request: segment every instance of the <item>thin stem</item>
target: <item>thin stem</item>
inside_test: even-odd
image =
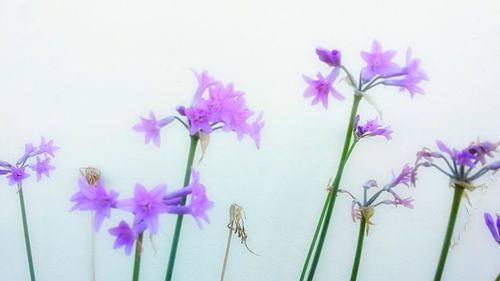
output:
[[[176,223],[168,262],[168,266],[165,281],[171,281],[172,279],[173,271],[179,242],[180,234],[182,226],[183,219],[183,215],[178,215]],[[198,136],[190,136],[190,147],[185,171],[184,182],[184,186],[188,186],[190,182],[191,178],[191,168],[193,164],[194,159],[197,145],[199,138]],[[186,204],[186,197],[183,197],[180,205],[183,206]]]
[[[317,238],[321,229],[326,211],[330,200],[331,200],[331,193],[330,191],[325,201],[324,205],[322,209],[321,214],[316,227],[311,244],[310,245],[306,259],[304,263],[300,278],[300,281],[303,281],[309,264],[310,259],[312,255],[314,248],[316,245]]]
[[[356,281],[361,257],[365,233],[366,222],[364,218],[362,218],[360,222],[360,226],[359,230],[358,239],[355,257],[352,270],[351,277],[350,281]]]
[[[138,281],[139,279],[140,265],[142,253],[142,246],[143,232],[141,232],[138,236],[136,243],[135,255],[134,262],[133,276],[132,281]]]
[[[456,221],[461,199],[464,191],[464,188],[459,185],[456,185],[455,188],[453,200],[450,213],[449,220],[444,240],[439,261],[435,274],[434,281],[437,281],[441,280],[449,249],[454,228]]]
[[[228,234],[228,238],[227,242],[226,249],[224,257],[223,265],[221,275],[221,281],[224,281],[225,273],[227,265],[230,249],[232,237],[232,233],[233,229],[231,228],[229,228]]]
[[[189,128],[188,124],[178,117],[176,116],[175,115],[174,119],[180,122],[185,128],[189,130]]]
[[[350,79],[350,84],[354,87],[356,87],[356,82],[353,77],[352,75],[344,65],[342,65],[340,66],[343,71],[347,74],[349,81]]]
[[[308,276],[307,280],[312,281],[319,261],[326,236],[328,228],[330,222],[337,193],[343,172],[346,164],[349,157],[349,150],[351,143],[351,139],[353,135],[353,130],[355,118],[358,108],[360,102],[362,97],[360,94],[356,93],[354,97],[350,117],[348,125],[343,149],[342,154],[336,176],[334,181],[331,187],[332,189],[328,196],[330,199],[329,201],[327,197],[328,204],[324,220],[319,239],[311,266]]]
[[[24,198],[23,193],[23,189],[21,184],[18,184],[18,191],[20,203],[20,205],[22,217],[24,236],[25,243],[27,254],[29,268],[30,276],[30,280],[32,281],[36,281],[32,255],[30,241],[28,227],[27,218],[25,208]]]

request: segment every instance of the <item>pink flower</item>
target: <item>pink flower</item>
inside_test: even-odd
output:
[[[329,75],[325,78],[319,71],[317,74],[317,79],[315,80],[304,75],[303,77],[306,82],[310,85],[304,92],[304,98],[314,97],[312,101],[312,105],[314,105],[321,102],[325,108],[328,108],[328,97],[330,93],[334,99],[341,100],[345,99],[333,86],[334,81],[335,81],[339,74],[340,68],[334,68]]]

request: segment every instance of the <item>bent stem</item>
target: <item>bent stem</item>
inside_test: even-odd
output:
[[[139,279],[140,266],[142,251],[142,246],[143,232],[141,232],[138,236],[136,243],[135,255],[134,262],[133,276],[132,280],[134,281],[138,281]]]
[[[230,249],[232,237],[232,233],[233,229],[231,228],[229,228],[228,234],[228,238],[226,248],[223,264],[221,275],[221,281],[224,281],[225,273],[227,265]]]
[[[441,280],[449,249],[454,228],[456,221],[459,208],[464,189],[461,185],[456,184],[454,190],[455,188],[454,194],[449,220],[445,236],[438,265],[436,271],[434,281],[438,281]]]
[[[169,258],[168,262],[168,266],[165,281],[171,281],[172,279],[173,271],[175,263],[176,255],[178,247],[180,235],[183,219],[183,215],[178,215],[176,222]],[[198,136],[190,136],[190,147],[185,171],[184,182],[184,186],[189,185],[191,178],[191,170],[193,163],[197,145],[199,138]],[[186,197],[182,197],[181,206],[184,206],[186,203]]]
[[[339,186],[344,169],[351,152],[352,152],[351,145],[351,140],[353,135],[353,131],[355,118],[362,96],[359,92],[355,92],[350,117],[346,133],[344,145],[339,165],[335,179],[331,186],[331,189],[326,200],[327,207],[323,224],[321,227],[318,223],[317,231],[319,227],[321,230],[318,242],[307,280],[312,281],[319,261],[331,218]]]
[[[35,281],[36,280],[35,276],[33,260],[31,250],[30,240],[29,235],[27,219],[25,208],[24,198],[23,193],[23,189],[21,184],[18,184],[18,191],[20,203],[20,205],[22,217],[24,236],[25,243],[27,254],[29,269],[30,275],[30,279],[31,281]]]
[[[364,239],[365,235],[366,221],[363,217],[360,222],[360,226],[356,251],[355,257],[352,270],[351,277],[350,281],[356,281],[360,262]]]

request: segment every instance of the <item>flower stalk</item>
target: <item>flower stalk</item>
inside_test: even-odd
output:
[[[139,279],[140,266],[142,251],[142,246],[143,232],[141,232],[138,236],[136,243],[135,255],[134,262],[133,276],[132,281],[138,281]]]
[[[24,238],[26,247],[28,262],[30,275],[30,279],[31,281],[35,281],[36,280],[35,275],[34,266],[31,249],[27,219],[24,200],[22,185],[18,183],[18,191],[21,211],[23,224]]]
[[[366,228],[367,222],[364,217],[362,217],[360,222],[360,226],[359,230],[358,239],[355,257],[351,274],[351,278],[350,281],[356,281],[358,272],[359,271],[359,267],[362,251],[365,234],[365,230]]]
[[[165,280],[170,281],[172,280],[174,266],[178,247],[183,220],[183,216],[181,213],[177,218],[169,257],[167,270]],[[191,178],[191,170],[194,160],[196,150],[199,139],[200,138],[196,135],[190,137],[190,145],[186,167],[185,172],[184,182],[184,186],[189,185]],[[182,197],[181,206],[184,206],[186,203],[186,197]]]
[[[442,277],[443,272],[449,250],[454,229],[462,196],[464,192],[464,187],[460,186],[459,184],[455,184],[454,191],[454,195],[451,208],[448,224],[440,256],[434,279],[434,281],[440,281]]]

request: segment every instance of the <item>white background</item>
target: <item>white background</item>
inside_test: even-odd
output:
[[[150,110],[162,116],[173,113],[177,104],[188,104],[197,84],[189,68],[206,69],[221,81],[232,82],[247,93],[249,106],[264,113],[266,125],[262,133],[262,147],[258,152],[249,138],[239,143],[233,134],[214,133],[205,161],[196,166],[215,206],[210,212],[212,223],[200,232],[191,218],[185,220],[174,280],[218,280],[226,241],[229,204],[237,202],[246,208],[249,246],[262,256],[252,256],[234,240],[226,280],[245,281],[272,281],[297,280],[326,193],[325,186],[336,170],[352,96],[345,84],[337,85],[348,98],[343,102],[333,102],[328,110],[304,100],[302,74],[313,75],[328,68],[318,61],[314,51],[317,46],[342,49],[344,62],[354,73],[364,66],[358,52],[369,49],[374,38],[381,40],[383,47],[400,51],[397,60],[402,64],[406,47],[411,45],[431,80],[423,85],[428,94],[413,99],[394,88],[375,89],[372,93],[384,113],[384,121],[395,131],[393,140],[373,139],[363,141],[352,155],[341,185],[359,195],[362,183],[373,177],[383,183],[390,180],[392,169],[399,170],[405,162],[413,162],[415,152],[425,145],[434,148],[435,138],[460,148],[479,137],[484,140],[500,141],[498,70],[500,63],[500,6],[496,0],[484,1],[302,1],[224,0],[196,1],[148,0],[111,0],[64,1],[0,0],[0,159],[14,162],[22,154],[25,142],[37,141],[41,135],[51,138],[61,147],[54,162],[58,170],[37,185],[33,177],[24,185],[34,257],[38,281],[90,280],[89,213],[71,212],[69,198],[77,189],[78,168],[90,165],[102,169],[107,185],[120,192],[123,198],[130,196],[137,181],[149,187],[165,182],[172,188],[180,188],[189,141],[181,126],[173,125],[162,131],[162,148],[143,144],[143,136],[132,131],[131,127]],[[377,210],[367,239],[358,280],[431,280],[438,258],[452,197],[447,179],[433,170],[423,170],[417,188],[404,191],[415,197],[415,210],[385,206]],[[460,242],[451,249],[443,280],[492,281],[500,271],[500,248],[493,240],[482,220],[483,211],[500,212],[500,185],[498,176],[482,180],[490,187],[473,195],[470,216],[463,210],[456,229],[461,229]],[[0,179],[0,281],[29,280],[16,190]],[[347,280],[351,269],[358,226],[350,220],[350,199],[339,196],[316,280]],[[112,248],[113,238],[105,232],[120,220],[131,218],[116,211],[97,236],[98,280],[130,280],[133,259]],[[163,280],[175,217],[164,216],[154,243],[157,253],[146,238],[141,280]],[[375,115],[374,109],[364,102],[359,109],[367,118]]]

